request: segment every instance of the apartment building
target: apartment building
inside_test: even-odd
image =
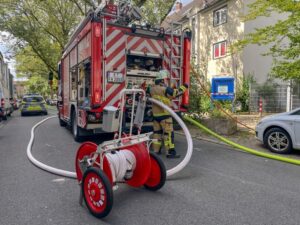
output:
[[[5,98],[13,98],[14,96],[14,90],[13,81],[14,77],[13,76],[10,72],[10,70],[7,63],[5,61],[3,56],[1,52],[0,53],[0,94],[1,96],[5,96]]]
[[[162,25],[164,27],[169,27],[171,23],[175,21],[183,24],[183,27],[190,27],[193,32],[192,58],[204,77],[208,80],[217,76],[231,76],[235,78],[237,85],[243,77],[249,75],[253,76],[257,83],[263,83],[267,80],[272,64],[272,57],[261,55],[267,51],[267,47],[255,45],[248,46],[241,52],[232,53],[231,46],[239,40],[243,39],[245,35],[255,30],[255,28],[263,27],[276,22],[279,19],[285,17],[281,15],[276,15],[266,18],[262,17],[252,21],[243,22],[242,18],[248,11],[248,4],[254,2],[254,0],[194,0],[166,18]]]

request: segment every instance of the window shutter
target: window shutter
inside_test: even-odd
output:
[[[226,54],[226,42],[222,42],[224,43],[221,43],[221,56],[225,56]]]
[[[213,22],[214,26],[218,25],[218,21],[219,15],[218,17],[219,13],[217,10],[215,13],[214,11],[214,16],[213,20],[215,20]]]
[[[221,23],[225,23],[227,20],[227,10],[225,7],[221,12]]]
[[[215,44],[217,45],[214,45],[214,58],[216,58],[220,56],[219,53],[219,44]]]

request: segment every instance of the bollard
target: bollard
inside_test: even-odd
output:
[[[259,112],[261,118],[262,116],[262,106],[263,104],[262,99],[260,96],[259,103]]]

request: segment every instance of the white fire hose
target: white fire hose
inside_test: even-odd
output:
[[[183,169],[189,162],[191,158],[193,150],[193,144],[191,135],[188,129],[185,124],[177,114],[169,107],[159,101],[152,98],[147,99],[155,104],[159,105],[161,107],[169,112],[172,116],[179,124],[183,130],[186,137],[187,143],[188,145],[187,152],[183,160],[176,166],[168,170],[167,171],[167,175],[168,177],[173,175],[177,173]],[[55,116],[51,116],[39,122],[31,128],[31,137],[27,147],[27,155],[30,161],[36,166],[44,170],[57,175],[76,179],[76,173],[74,172],[64,170],[52,167],[45,164],[41,162],[34,158],[31,152],[32,147],[34,139],[34,132],[37,127],[46,121],[52,118],[57,117]],[[126,169],[124,164],[124,168],[119,171],[127,170]]]
[[[176,166],[168,170],[167,171],[167,175],[168,177],[173,175],[177,173],[183,169],[189,162],[191,158],[193,150],[193,143],[191,135],[188,129],[185,124],[182,120],[172,109],[156,99],[150,98],[148,100],[157,105],[163,108],[169,112],[172,116],[179,124],[183,130],[184,133],[187,141],[188,149],[187,147],[187,152],[184,159]]]

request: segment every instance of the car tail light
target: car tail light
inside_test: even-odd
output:
[[[5,105],[5,99],[3,97],[1,100],[1,107],[4,107]]]

